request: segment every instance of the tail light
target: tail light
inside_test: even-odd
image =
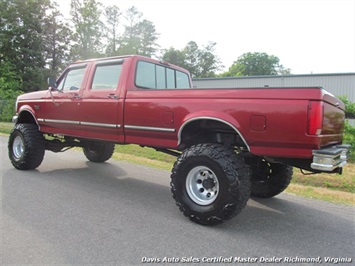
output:
[[[323,123],[323,109],[324,109],[322,101],[310,101],[308,106],[308,110],[307,133],[310,135],[321,135],[322,131]]]

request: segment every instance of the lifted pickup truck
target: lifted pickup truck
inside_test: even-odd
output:
[[[333,172],[340,173],[347,160],[349,145],[342,145],[344,122],[344,103],[320,87],[278,88],[193,89],[189,73],[180,67],[141,56],[123,56],[89,60],[72,63],[57,80],[49,78],[49,90],[19,95],[16,106],[15,126],[9,138],[9,157],[14,167],[21,170],[37,168],[42,162],[46,150],[60,152],[75,146],[82,147],[87,159],[94,162],[104,162],[112,156],[115,144],[137,144],[178,156],[171,173],[171,190],[176,203],[182,212],[193,221],[205,225],[217,224],[236,215],[245,207],[250,195],[265,198],[272,197],[282,192],[290,183],[293,173],[292,166],[314,172]]]

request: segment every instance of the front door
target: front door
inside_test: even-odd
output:
[[[47,132],[58,133],[75,136],[80,136],[80,116],[79,109],[82,99],[80,98],[85,87],[85,75],[87,71],[87,64],[79,64],[67,69],[65,73],[59,78],[56,90],[49,91],[45,101],[42,116],[38,118],[38,122],[45,127]]]

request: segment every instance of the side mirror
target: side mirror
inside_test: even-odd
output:
[[[55,89],[57,87],[56,80],[55,78],[51,77],[49,77],[47,81],[48,83],[49,88],[51,89]]]

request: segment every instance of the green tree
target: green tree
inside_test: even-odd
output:
[[[351,156],[350,160],[351,162],[355,162],[355,127],[350,124],[348,120],[346,120],[345,123],[344,134],[344,138],[343,143],[350,144],[351,146]]]
[[[182,50],[178,50],[172,47],[164,52],[162,59],[171,63],[182,67],[188,70],[194,78],[201,78],[212,77],[216,76],[216,71],[220,70],[222,66],[219,58],[214,53],[216,43],[210,42],[205,46],[201,50],[198,46],[196,42],[190,41]]]
[[[172,47],[168,48],[170,49],[165,50],[165,51],[162,57],[162,60],[170,63],[181,67],[185,67],[185,55],[182,50],[178,50]]]
[[[57,76],[65,67],[69,61],[70,45],[70,37],[72,34],[68,24],[63,21],[62,14],[58,11],[56,3],[54,3],[51,9],[47,10],[47,15],[44,19],[43,35],[44,47],[44,53],[46,62],[46,66],[48,70],[48,76]]]
[[[224,77],[231,76],[245,76],[266,75],[290,74],[290,69],[286,68],[280,64],[280,59],[273,55],[269,55],[265,53],[253,52],[255,53],[249,52],[240,56],[237,61],[234,62],[227,72],[220,75]]]
[[[44,77],[45,58],[44,53],[43,31],[44,19],[46,16],[46,11],[50,6],[50,0],[0,0],[0,64],[7,63],[14,67],[14,70],[17,76],[21,77],[21,89],[25,91],[33,91],[43,87],[45,78]]]
[[[355,163],[355,126],[352,126],[349,122],[349,120],[346,120],[345,123],[344,134],[344,138],[343,142],[347,144],[351,144],[351,161]],[[344,103],[345,104],[346,118],[350,119],[351,118],[355,118],[355,103],[349,101],[347,97],[339,97]]]
[[[159,46],[156,41],[157,41],[159,35],[156,31],[155,26],[151,21],[145,19],[141,20],[143,14],[138,11],[136,7],[133,6],[127,10],[124,16],[126,20],[125,29],[120,42],[119,54],[123,55],[126,54],[137,54],[146,56],[151,57],[156,54]]]
[[[70,12],[75,31],[73,38],[76,42],[72,47],[71,55],[73,59],[87,59],[93,57],[100,57],[102,48],[101,43],[103,28],[103,24],[100,18],[102,12],[101,9],[101,4],[95,0],[71,0],[71,10]]]
[[[213,77],[217,74],[214,74],[223,67],[220,60],[215,54],[215,49],[216,43],[214,42],[209,42],[201,51],[200,49],[199,60],[199,71],[198,76],[202,78]]]
[[[183,67],[187,69],[193,77],[199,77],[200,69],[200,67],[198,63],[199,61],[200,54],[200,50],[196,42],[192,41],[190,41],[184,48],[182,51],[185,56],[184,65]]]
[[[120,43],[119,54],[123,55],[130,54],[138,54],[138,50],[140,42],[138,32],[137,26],[140,21],[140,20],[143,15],[136,7],[132,6],[132,7],[128,9],[125,13],[124,17],[126,21],[125,28],[125,30],[121,39],[120,38]]]
[[[12,116],[14,115],[15,109],[14,110],[15,102],[17,97],[21,92],[20,88],[22,83],[21,78],[16,74],[15,67],[8,62],[3,62],[0,65],[0,74],[1,72],[0,81],[0,121],[11,121]]]
[[[139,45],[137,50],[137,54],[143,55],[149,57],[151,57],[156,54],[157,51],[159,46],[156,42],[158,38],[159,34],[156,31],[155,25],[150,21],[145,19],[144,20],[138,23],[136,27],[137,36],[140,41],[139,40]]]
[[[338,97],[344,102],[346,111],[346,116],[347,118],[351,118],[355,119],[355,103],[349,101],[347,97],[342,96]]]
[[[119,8],[115,5],[111,6],[105,7],[106,26],[105,25],[106,31],[106,36],[107,40],[106,53],[105,51],[106,56],[113,56],[118,54],[117,50],[119,45],[119,30],[118,28],[120,20],[121,13]]]

